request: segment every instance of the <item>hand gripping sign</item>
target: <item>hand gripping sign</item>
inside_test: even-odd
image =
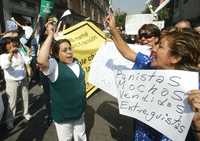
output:
[[[194,113],[188,103],[187,96],[188,98],[188,92],[193,89],[198,89],[199,77],[197,72],[193,72],[176,70],[123,70],[115,72],[115,78],[118,91],[118,99],[120,114],[121,114],[135,118],[148,125],[166,136],[174,141],[184,141],[186,137],[192,121]]]

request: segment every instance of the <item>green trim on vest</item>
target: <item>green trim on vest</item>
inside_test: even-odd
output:
[[[50,94],[52,102],[51,104],[52,110],[52,116],[53,120],[59,123],[61,123],[73,120],[79,119],[84,111],[85,111],[86,99],[85,94],[86,90],[85,83],[85,74],[79,63],[80,71],[80,73],[78,79],[77,77],[74,73],[67,65],[60,62],[56,62],[58,63],[58,77],[56,81],[52,83],[51,81],[50,86]]]

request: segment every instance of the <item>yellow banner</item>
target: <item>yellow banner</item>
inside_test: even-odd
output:
[[[90,69],[90,65],[92,60],[95,55],[97,50],[105,43],[106,38],[104,32],[103,32],[97,27],[92,23],[87,21],[83,21],[69,28],[64,30],[60,33],[58,34],[63,35],[59,37],[61,38],[65,38],[69,40],[70,40],[73,50],[74,48],[74,53],[75,57],[79,60],[85,72],[86,76],[86,92],[88,98],[97,88],[92,85],[88,83],[88,74]]]

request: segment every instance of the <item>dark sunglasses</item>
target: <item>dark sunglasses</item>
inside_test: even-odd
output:
[[[147,39],[152,37],[155,36],[155,35],[150,32],[145,31],[141,31],[139,34],[139,38],[141,39],[143,37]]]

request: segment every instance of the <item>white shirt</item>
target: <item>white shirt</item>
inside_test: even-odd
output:
[[[25,32],[23,36],[20,38],[20,42],[24,45],[26,44],[28,40],[31,36],[33,32],[33,31],[32,27],[28,26],[22,26],[22,28]]]
[[[5,53],[1,55],[0,56],[0,65],[4,72],[4,76],[6,80],[14,80],[16,81],[24,79],[26,75],[25,64],[28,64],[30,61],[23,58],[23,56],[19,53],[17,53],[17,57],[15,56],[12,57],[12,61],[10,63],[9,58],[9,54]]]
[[[58,65],[57,61],[53,58],[50,58],[49,61],[49,67],[47,71],[43,71],[44,75],[48,76],[48,78],[49,78],[51,82],[55,82],[57,80],[58,76]],[[78,78],[80,74],[80,68],[77,62],[78,61],[74,61],[74,62],[70,64],[66,64],[73,72]]]

